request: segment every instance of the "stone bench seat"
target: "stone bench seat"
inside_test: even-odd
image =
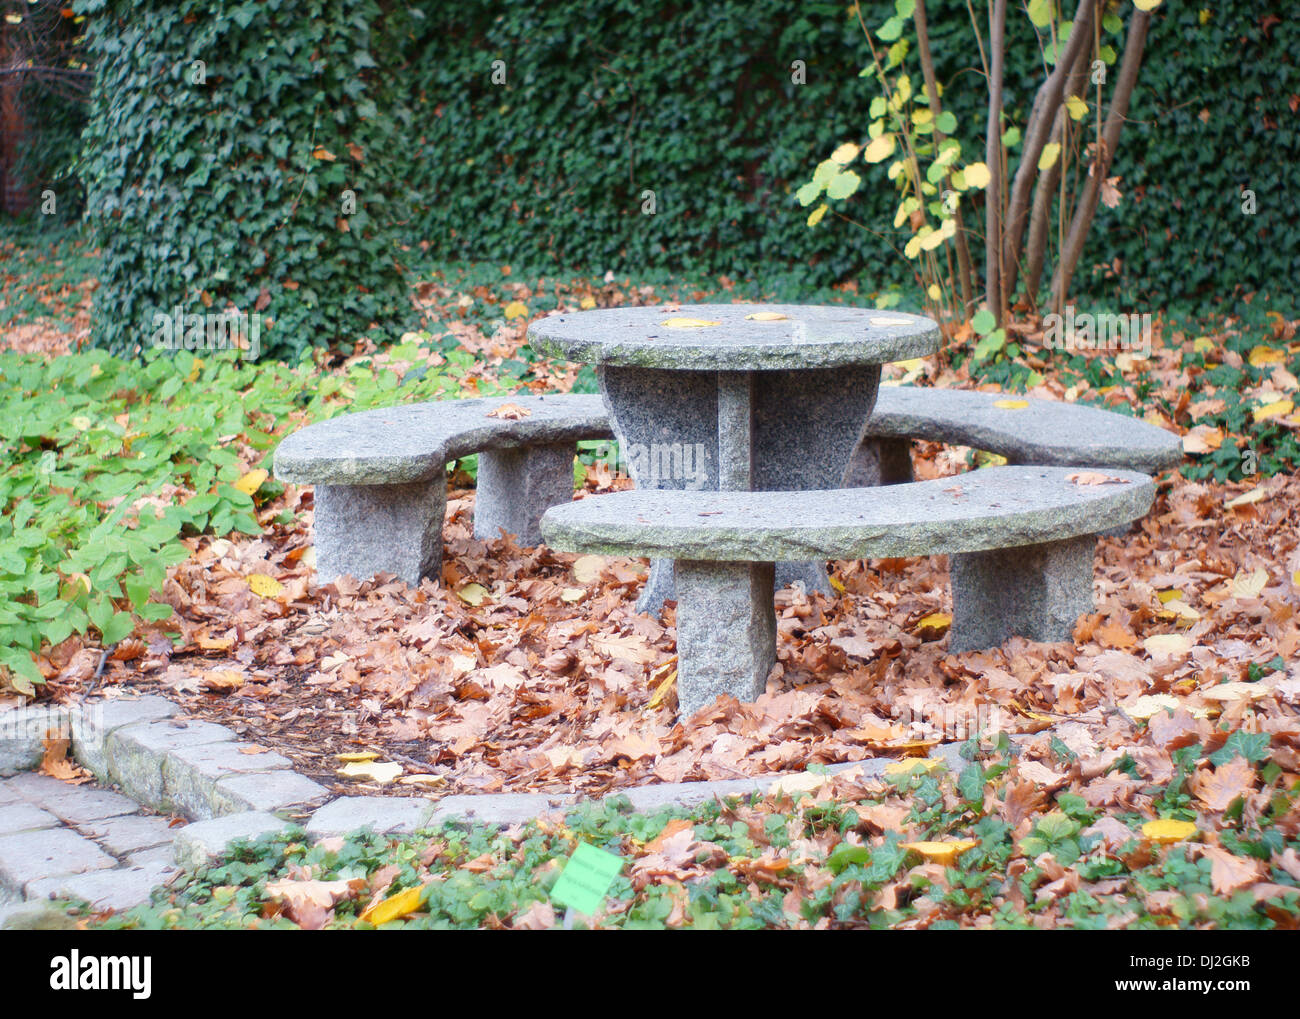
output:
[[[954,609],[949,648],[955,652],[995,646],[1013,634],[1040,641],[1068,640],[1078,617],[1092,610],[1095,533],[1145,516],[1154,500],[1154,482],[1142,473],[1110,469],[1111,484],[1081,484],[1069,480],[1079,467],[1006,466],[985,469],[949,478],[870,488],[782,492],[641,490],[591,497],[550,508],[541,519],[541,534],[549,546],[566,551],[613,555],[670,557],[676,560],[679,704],[690,715],[723,692],[751,701],[762,691],[775,656],[774,563],[787,560],[875,558],[950,553]]]
[[[844,485],[851,487],[912,481],[909,440],[918,439],[968,446],[1005,457],[1009,464],[1086,467],[1095,470],[1124,469],[1153,474],[1181,463],[1183,455],[1180,436],[1149,423],[1111,411],[1077,404],[978,391],[906,386],[882,386],[863,437],[846,474]],[[997,406],[1024,402],[1027,406]]]
[[[575,442],[610,437],[609,419],[600,396],[567,394],[433,401],[343,415],[308,426],[286,438],[275,451],[274,472],[278,480],[315,486],[314,539],[318,580],[327,584],[345,573],[364,579],[388,571],[411,584],[440,575],[447,463],[472,454],[480,455],[473,529],[479,538],[499,538],[502,528],[530,546],[541,543],[537,523],[547,507],[572,500]],[[488,416],[506,403],[522,409],[527,415],[517,419]]]

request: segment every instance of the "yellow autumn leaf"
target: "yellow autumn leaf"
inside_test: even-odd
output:
[[[842,581],[833,575],[829,575],[828,580],[831,586],[837,593],[842,594],[846,593],[846,588]],[[1296,583],[1300,587],[1300,573],[1298,573]]]
[[[1233,595],[1238,598],[1251,598],[1258,597],[1268,583],[1269,575],[1265,569],[1257,568],[1251,572],[1240,571],[1233,577],[1230,586]]]
[[[583,310],[590,310],[596,308],[596,302],[594,298],[590,296],[585,296],[580,302],[580,308]]]
[[[1248,363],[1254,367],[1261,367],[1267,364],[1284,363],[1285,355],[1280,349],[1272,348],[1262,345],[1258,345],[1251,350],[1248,356]]]
[[[774,321],[783,321],[788,320],[788,316],[784,314],[775,312],[759,312],[745,316],[746,320],[765,322]]]
[[[581,588],[565,588],[561,590],[560,598],[564,603],[574,603],[582,600],[587,593],[585,589]]]
[[[674,317],[665,320],[660,323],[663,326],[668,328],[687,329],[711,327],[720,325],[721,321],[686,317]]]
[[[382,785],[391,783],[402,774],[403,769],[399,764],[388,762],[367,761],[349,763],[338,769],[336,773],[344,777],[353,778],[375,782]]]
[[[572,566],[572,573],[575,580],[582,584],[591,584],[599,578],[604,567],[605,561],[604,557],[593,555],[584,555],[575,560]]]
[[[1147,720],[1168,710],[1177,710],[1181,703],[1177,698],[1167,694],[1141,695],[1129,703],[1121,706],[1125,712],[1132,718],[1140,721]]]
[[[1257,422],[1291,413],[1294,408],[1293,400],[1288,399],[1282,399],[1258,408],[1253,413],[1253,419]]]
[[[1254,683],[1238,682],[1229,682],[1220,684],[1202,691],[1201,696],[1207,700],[1218,701],[1251,700],[1262,698],[1270,693],[1270,689]]]
[[[520,301],[516,300],[508,303],[504,309],[504,316],[507,321],[519,318],[524,318],[528,316],[528,309],[527,305]]]
[[[945,767],[943,760],[938,758],[907,758],[902,760],[890,762],[885,768],[884,774],[891,777],[919,772],[932,773]]]
[[[1154,657],[1170,657],[1188,653],[1191,647],[1191,638],[1181,634],[1161,634],[1148,637],[1143,641],[1143,646],[1148,653]]]
[[[358,917],[358,921],[378,926],[406,916],[421,909],[423,885],[401,891],[369,907]]]
[[[824,217],[828,209],[827,203],[823,203],[807,216],[806,225],[810,227],[816,226]]]
[[[200,358],[195,358],[192,368],[187,377],[187,382],[194,382],[198,380],[203,366],[203,360]]]
[[[312,153],[313,158],[324,161],[334,161],[338,158],[323,146],[317,146]]]
[[[1149,12],[1160,6],[1163,0],[1134,0],[1134,6],[1140,11]]]
[[[953,620],[951,615],[943,612],[936,612],[928,615],[919,620],[916,626],[917,633],[933,634],[936,638],[940,637],[950,629]]]
[[[271,576],[259,572],[248,576],[247,580],[250,588],[254,593],[264,598],[276,598],[283,590],[283,586]]]
[[[377,760],[380,755],[375,752],[352,752],[337,754],[336,757],[341,763],[362,763]]]
[[[674,687],[677,679],[677,670],[673,669],[667,677],[657,686],[651,699],[647,705],[647,710],[654,710],[659,706]]]
[[[1157,617],[1163,620],[1174,621],[1186,625],[1201,619],[1199,612],[1182,601],[1176,599],[1165,603],[1165,608],[1157,613]]]
[[[942,288],[937,284],[931,284],[927,290],[927,294],[930,299],[934,301],[939,301],[942,296]]]
[[[950,842],[925,841],[902,843],[901,848],[919,853],[928,860],[945,865],[951,865],[960,854],[976,847],[979,842],[972,840],[959,840]]]
[[[1224,503],[1225,508],[1232,509],[1264,500],[1270,494],[1267,489],[1260,487],[1255,487],[1240,495]]]
[[[895,149],[895,139],[893,134],[885,133],[874,139],[867,147],[863,155],[865,161],[873,164],[881,162],[892,154]]]
[[[1045,171],[1049,169],[1056,163],[1060,153],[1061,147],[1060,143],[1056,142],[1051,142],[1044,145],[1037,164],[1038,171]]]
[[[1192,822],[1163,819],[1144,823],[1141,829],[1142,834],[1151,841],[1161,844],[1173,844],[1191,837],[1196,834],[1197,828]]]
[[[1208,337],[1197,337],[1193,342],[1193,351],[1197,353],[1207,353],[1214,348],[1214,342]]]
[[[478,583],[471,583],[466,585],[457,592],[457,596],[464,602],[474,607],[480,606],[489,596],[488,590]]]
[[[985,162],[977,162],[965,167],[963,173],[964,181],[968,187],[978,189],[986,188],[991,180],[991,174]]]
[[[1163,604],[1173,601],[1182,599],[1184,596],[1182,591],[1175,589],[1158,590],[1156,593],[1158,600]]]
[[[1067,98],[1066,103],[1067,111],[1072,119],[1076,121],[1080,120],[1088,114],[1089,108],[1087,103],[1077,96],[1072,95]]]
[[[994,406],[1000,409],[1025,409],[1029,407],[1029,402],[1025,400],[1003,399],[994,402]]]
[[[914,236],[908,240],[905,246],[904,253],[907,258],[914,259],[920,254],[921,250],[922,238],[919,236]]]
[[[251,497],[269,477],[269,473],[264,469],[258,469],[247,473],[234,483],[233,487]]]
[[[846,142],[835,149],[829,158],[837,164],[843,165],[847,164],[857,157],[861,147],[856,144]]]

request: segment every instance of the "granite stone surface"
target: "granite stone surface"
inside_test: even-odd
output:
[[[1095,539],[1091,534],[1045,544],[952,555],[950,561],[954,615],[949,637],[949,651],[955,653],[998,646],[1013,635],[1036,641],[1052,642],[1070,640],[1078,618],[1092,611]]]
[[[681,716],[685,719],[726,693],[748,703],[764,692],[767,676],[775,660],[776,623],[773,598],[774,566],[769,562],[715,562],[678,559],[676,563],[677,599],[678,699]]]
[[[599,396],[566,394],[547,396],[510,396],[425,402],[349,414],[313,424],[290,435],[277,448],[274,459],[275,476],[280,480],[308,484],[356,485],[412,483],[441,478],[449,461],[486,450],[610,437],[608,421]],[[519,420],[487,416],[508,403],[529,412]]]
[[[1129,470],[1151,473],[1177,465],[1183,458],[1180,436],[1123,414],[1077,404],[983,392],[906,386],[882,387],[865,432],[866,438],[922,439],[972,447],[1005,456],[1010,463]],[[997,406],[998,402],[1014,404],[1026,401],[1028,407]]]
[[[835,306],[744,304],[684,305],[670,312],[659,306],[606,309],[553,315],[533,321],[528,328],[529,343],[542,353],[595,364],[705,371],[739,371],[825,368],[884,363],[926,355],[938,349],[940,334],[934,320],[891,312]],[[663,325],[671,319],[691,319],[719,323],[711,326],[679,328]],[[787,316],[775,321],[758,321],[748,317],[759,313]]]
[[[491,540],[500,539],[502,531],[515,535],[518,545],[535,546],[541,543],[539,520],[549,507],[570,501],[573,497],[575,447],[573,441],[485,451],[479,454],[474,511],[474,533],[476,538]]]
[[[386,571],[415,587],[423,577],[439,578],[442,552],[442,527],[445,519],[446,481],[440,476],[428,481],[397,484],[349,485],[317,484],[313,530],[318,583],[327,584],[346,574],[363,580]]]
[[[1078,471],[1063,467],[1005,467],[983,469],[953,478],[875,488],[785,492],[718,492],[632,491],[609,494],[552,508],[543,518],[541,528],[547,543],[555,549],[617,555],[646,555],[721,561],[762,562],[816,558],[877,558],[979,551],[1036,544],[1087,534],[1147,514],[1155,494],[1150,477],[1129,471],[1108,471],[1117,484],[1077,484],[1067,479]]]

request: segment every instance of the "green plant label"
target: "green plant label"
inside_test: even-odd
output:
[[[625,864],[623,858],[580,841],[551,892],[551,899],[587,915],[593,914],[599,909],[612,882]]]

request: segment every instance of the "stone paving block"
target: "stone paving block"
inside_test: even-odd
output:
[[[139,867],[159,863],[169,867],[175,865],[174,850],[172,843],[168,843],[151,848],[141,850],[128,854],[124,859],[124,864],[129,867]]]
[[[76,918],[69,915],[66,907],[49,901],[32,900],[24,901],[20,900],[0,906],[0,930],[76,930]]]
[[[107,777],[107,737],[116,729],[128,725],[170,717],[178,713],[180,708],[156,694],[138,698],[119,698],[86,702],[75,707],[71,715],[72,743],[73,756],[102,780]]]
[[[108,769],[114,780],[137,802],[156,809],[169,809],[164,792],[163,762],[167,752],[189,746],[230,741],[236,736],[230,729],[210,723],[198,721],[175,723],[168,721],[156,721],[132,725],[113,731],[108,740]]]
[[[254,840],[260,836],[289,829],[292,825],[270,813],[258,812],[247,812],[197,822],[178,829],[173,846],[175,863],[187,867],[200,867],[222,854],[230,843],[237,840]]]
[[[175,864],[155,863],[131,868],[123,867],[70,876],[55,877],[29,883],[28,894],[31,899],[48,899],[52,898],[83,900],[96,910],[125,910],[150,900],[152,890],[180,871]]]
[[[80,827],[82,833],[95,839],[108,852],[119,857],[142,850],[163,846],[170,846],[176,830],[170,826],[166,818],[135,814],[91,822]]]
[[[168,751],[163,762],[163,797],[171,808],[197,820],[235,811],[218,809],[217,784],[223,779],[239,774],[291,768],[292,762],[283,756],[269,751],[249,753],[256,746],[245,742],[222,742],[187,746]]]
[[[430,801],[419,797],[356,796],[338,798],[317,810],[304,829],[314,839],[334,835],[343,835],[366,828],[378,834],[408,834],[428,825],[435,805]]]
[[[25,799],[5,780],[0,780],[0,805],[5,805],[17,802],[25,802]]]
[[[55,827],[59,825],[59,820],[56,816],[30,803],[18,803],[0,806],[0,835]]]
[[[55,705],[31,705],[0,713],[0,776],[10,775],[36,768],[44,755],[42,740],[52,731],[58,735],[69,734],[68,709]]]
[[[429,826],[451,821],[469,821],[506,826],[525,822],[542,814],[561,813],[577,801],[573,795],[522,794],[498,794],[494,795],[451,795],[438,800],[428,822]]]
[[[114,867],[118,862],[92,841],[67,828],[55,828],[0,836],[0,883],[15,889],[25,889],[28,884],[55,875],[80,873]]]
[[[35,801],[67,823],[79,825],[112,817],[131,814],[138,810],[138,804],[130,798],[109,790],[65,785],[61,783],[64,791],[51,793]]]
[[[329,795],[329,789],[293,771],[281,770],[264,772],[232,775],[222,779],[213,787],[211,805],[214,817],[249,811],[273,811],[317,802]]]

